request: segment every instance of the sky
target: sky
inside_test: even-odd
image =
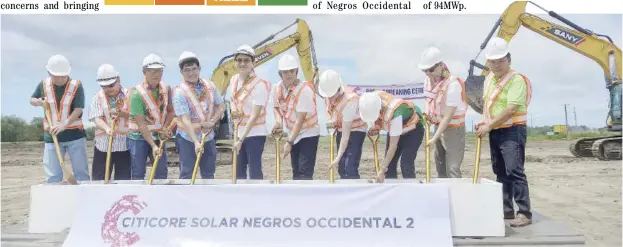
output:
[[[442,50],[443,57],[452,73],[463,78],[467,77],[468,63],[479,53],[479,48],[499,15],[231,15],[1,15],[1,115],[16,115],[28,121],[43,114],[42,109],[29,105],[29,99],[37,84],[47,76],[45,66],[49,57],[55,54],[62,54],[68,58],[72,66],[72,78],[82,80],[85,89],[86,105],[90,104],[92,98],[100,89],[95,79],[97,68],[104,63],[111,63],[120,73],[122,85],[129,88],[142,81],[141,62],[146,55],[153,52],[162,56],[167,67],[164,73],[164,82],[177,86],[182,78],[176,63],[182,51],[192,51],[198,55],[202,63],[202,77],[209,78],[219,60],[235,51],[242,44],[253,45],[300,18],[306,21],[312,30],[320,72],[330,68],[339,72],[346,84],[383,85],[422,82],[425,76],[417,67],[422,51],[432,44]],[[522,27],[511,42],[512,68],[528,76],[532,81],[533,95],[529,110],[529,124],[539,126],[565,123],[564,105],[569,103],[568,114],[569,124],[574,125],[574,108],[577,115],[577,124],[598,128],[605,126],[608,109],[608,92],[605,86],[603,70],[596,62]],[[563,15],[586,29],[609,35],[621,48],[622,15]],[[258,75],[274,84],[278,82],[277,62],[281,55],[256,68]],[[468,130],[472,128],[472,121],[477,121],[482,117],[470,108],[466,120]],[[321,127],[326,123],[325,104],[319,99],[318,105]],[[274,41],[297,31],[294,25],[280,34]],[[268,111],[268,127],[275,123],[272,111]],[[476,59],[484,65],[484,52]],[[423,100],[413,100],[423,110]],[[293,47],[285,53],[297,56]],[[546,20],[561,24],[544,15]]]

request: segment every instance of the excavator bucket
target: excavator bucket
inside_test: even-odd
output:
[[[484,101],[482,97],[483,95],[483,91],[485,76],[477,75],[469,75],[465,81],[466,89],[467,101],[469,105],[472,109],[482,115],[484,105]]]
[[[469,106],[475,111],[480,114],[482,114],[484,105],[483,92],[485,77],[484,75],[474,75],[473,72],[475,66],[483,70],[488,70],[488,68],[478,63],[473,60],[470,61],[470,66],[467,79],[466,79],[465,83],[467,99]]]

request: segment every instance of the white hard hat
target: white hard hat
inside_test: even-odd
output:
[[[359,99],[359,106],[360,116],[363,121],[368,122],[372,122],[376,121],[379,117],[380,112],[382,104],[381,99],[378,94],[379,93],[373,92],[366,92],[361,95]]]
[[[108,64],[103,64],[98,68],[97,75],[97,80],[98,84],[102,86],[106,86],[112,84],[116,81],[119,76],[119,74],[112,65]]]
[[[334,96],[343,85],[341,77],[336,71],[329,69],[320,74],[319,81],[318,92],[321,96],[326,98]]]
[[[278,62],[278,69],[281,70],[289,70],[298,68],[298,63],[294,57],[290,55],[286,54],[287,55],[282,56]]]
[[[191,58],[195,58],[198,59],[197,55],[194,53],[189,51],[186,51],[182,52],[178,60],[178,63],[181,63],[183,60]]]
[[[164,68],[165,66],[161,57],[153,53],[149,53],[143,60],[142,68]]]
[[[438,48],[434,47],[429,47],[422,53],[420,62],[418,65],[419,69],[424,70],[432,68],[433,66],[442,61],[441,58],[441,52]]]
[[[492,39],[488,45],[489,49],[487,53],[486,54],[486,59],[491,60],[499,59],[502,58],[508,54],[510,50],[510,47],[508,43],[504,39],[497,37],[492,38]]]
[[[237,48],[236,53],[235,51],[234,56],[239,55],[247,55],[253,57],[255,57],[255,53],[254,49],[250,46],[246,44],[244,44]]]
[[[47,71],[54,76],[67,76],[71,72],[71,68],[70,64],[68,60],[65,56],[56,54],[50,57],[47,63],[46,68]]]

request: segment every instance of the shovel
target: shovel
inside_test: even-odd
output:
[[[207,137],[212,131],[212,129],[210,129],[206,132],[204,134],[202,130],[201,141],[202,149],[196,153],[196,160],[194,166],[193,173],[192,171],[191,184],[193,184],[194,185],[196,177],[198,171],[201,158],[202,155],[204,151],[203,146]]]
[[[374,164],[376,173],[378,173],[380,169],[378,153],[377,148],[377,143],[380,135],[378,134],[374,135],[374,137],[373,137],[369,134],[368,133],[368,137],[372,143],[373,150]]]
[[[426,179],[426,183],[430,183],[431,172],[430,165],[430,145],[425,145],[425,161]],[[423,115],[425,119],[423,120],[425,128],[425,139],[426,143],[428,143],[430,139],[430,127],[428,121],[426,120],[427,114],[423,114]]]
[[[333,163],[335,156],[335,134],[337,130],[334,123],[327,123],[327,130],[329,134],[330,142],[330,162]],[[330,183],[334,183],[335,176],[335,172],[333,167],[331,167],[330,170]]]
[[[68,183],[73,185],[77,185],[77,182],[72,171],[68,168],[64,162],[63,156],[61,154],[60,148],[56,135],[52,134],[51,133],[52,120],[49,106],[47,102],[45,102],[44,105],[44,110],[46,118],[47,121],[49,126],[50,126],[49,131],[51,135],[55,146],[55,150],[60,164],[64,175],[66,176],[66,179]]]
[[[238,139],[238,127],[241,120],[241,114],[238,112],[231,112],[231,116],[234,121],[233,122],[233,126],[234,138],[233,136],[234,144]],[[233,153],[232,176],[232,184],[236,184],[237,182],[237,159],[238,151],[234,148],[232,149]]]
[[[283,133],[280,129],[279,131],[275,131],[273,134],[273,138],[275,139],[276,147],[276,183],[279,184],[280,184],[281,173],[280,174],[281,166],[281,162],[280,147],[280,143],[282,136],[283,138]]]
[[[476,154],[474,168],[473,183],[476,184],[479,182],[479,171],[480,161],[481,143],[482,137],[477,137]]]
[[[108,147],[106,159],[105,172],[105,184],[109,184],[110,174],[111,153],[113,141],[113,138],[115,134],[116,124],[118,117],[114,117],[116,118],[112,118],[111,129],[111,134],[109,135],[108,142]]]
[[[163,138],[162,133],[159,133],[158,135],[160,140],[160,144],[159,147],[158,152],[154,158],[154,159],[151,172],[148,180],[148,184],[151,185],[153,182],[155,176],[156,170],[158,166],[159,160],[162,155],[162,154],[164,151],[163,149],[164,145],[168,139],[169,139],[171,135],[170,134],[168,138]]]

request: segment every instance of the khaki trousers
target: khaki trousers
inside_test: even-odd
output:
[[[435,142],[435,160],[437,173],[439,178],[461,178],[461,172],[460,167],[464,157],[465,141],[465,125],[457,128],[451,128],[449,127],[442,133],[440,138]]]

